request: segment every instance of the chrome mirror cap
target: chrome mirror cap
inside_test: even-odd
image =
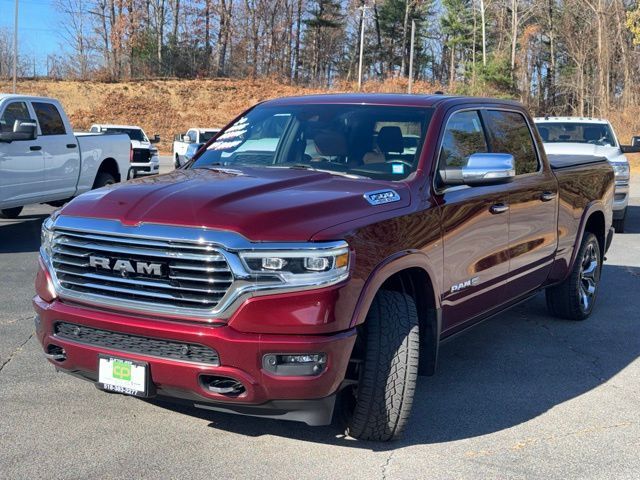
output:
[[[515,176],[515,161],[513,155],[501,153],[477,153],[470,156],[467,165],[462,168],[462,180],[464,184],[471,185],[478,185],[507,182],[511,181]]]

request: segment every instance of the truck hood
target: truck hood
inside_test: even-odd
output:
[[[169,174],[142,178],[85,193],[67,204],[61,211],[61,215],[118,220],[127,225],[150,223],[230,230],[238,233],[253,241],[308,241],[316,233],[339,224],[383,212],[408,206],[410,202],[410,191],[405,183],[352,178],[305,170],[282,168],[244,168],[240,170],[214,169],[177,170]],[[398,193],[400,200],[380,205],[371,205],[364,197],[364,193],[392,189]]]
[[[591,156],[604,157],[608,160],[614,162],[620,162],[627,161],[625,157],[622,153],[619,147],[592,145],[594,144],[576,143],[557,143],[544,143],[544,147],[547,154],[564,155],[587,155]]]

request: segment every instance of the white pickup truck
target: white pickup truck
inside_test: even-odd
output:
[[[615,177],[615,188],[613,208],[613,225],[617,233],[624,233],[626,214],[629,199],[630,169],[629,163],[624,153],[640,152],[640,147],[633,145],[621,145],[618,140],[613,128],[609,121],[605,119],[574,117],[539,117],[534,120],[544,144],[546,154],[557,155],[586,155],[606,158],[614,169]]]
[[[90,131],[94,133],[119,134],[126,134],[130,139],[132,150],[132,154],[130,166],[130,178],[141,176],[155,175],[159,173],[159,157],[158,150],[155,146],[160,140],[159,135],[155,135],[150,139],[141,127],[132,125],[123,125],[102,124],[98,125],[92,125]]]
[[[17,218],[25,205],[40,203],[59,204],[84,192],[127,179],[131,149],[128,137],[124,135],[108,136],[73,132],[70,123],[59,102],[50,98],[0,94],[0,216],[7,218]]]
[[[185,156],[189,145],[194,144],[202,145],[211,139],[216,134],[220,131],[220,129],[214,128],[190,128],[184,135],[180,134],[176,135],[173,144],[173,155],[175,168],[178,168],[184,164],[187,160]]]

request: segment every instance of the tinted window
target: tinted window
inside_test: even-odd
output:
[[[200,134],[200,142],[203,143],[204,143],[210,140],[217,132],[218,131],[205,131]]]
[[[432,113],[432,109],[383,106],[339,104],[330,105],[309,104],[305,105],[258,106],[224,130],[216,139],[195,161],[192,168],[206,168],[210,166],[252,166],[319,170],[389,180],[401,180],[416,169],[423,141]]]
[[[33,102],[33,107],[43,136],[52,135],[63,135],[67,133],[61,116],[55,105],[48,103]]]
[[[484,117],[489,134],[491,146],[491,151],[495,153],[508,153],[514,156],[517,175],[537,172],[539,165],[533,140],[531,133],[524,116],[516,112],[512,112],[491,110],[483,111]]]
[[[545,143],[584,143],[602,146],[617,146],[609,124],[604,123],[546,122],[542,122],[537,125],[539,133]]]
[[[7,106],[0,119],[0,131],[4,133],[9,133],[13,132],[15,121],[18,120],[25,121],[30,120],[29,112],[26,103],[22,102],[13,102]]]
[[[475,153],[484,153],[488,152],[486,141],[479,115],[477,111],[464,111],[452,115],[448,121],[442,142],[440,153],[440,168],[451,167],[465,167],[470,156]]]
[[[142,142],[148,142],[141,129],[117,128],[110,127],[108,128],[103,128],[102,132],[114,134],[124,134],[128,135],[131,140]]]

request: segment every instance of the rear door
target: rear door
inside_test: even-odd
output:
[[[40,137],[33,140],[18,140],[7,143],[0,143],[0,205],[25,205],[35,202],[41,195],[42,185],[44,177],[44,165]],[[15,120],[32,120],[32,115],[26,101],[14,101],[7,104],[0,114],[0,129],[4,132],[13,132]]]
[[[80,154],[77,140],[71,131],[66,127],[61,114],[55,103],[44,101],[33,101],[32,106],[36,116],[40,131],[39,143],[41,144],[44,158],[45,177],[46,183],[45,187],[47,196],[58,199],[70,197],[75,194],[80,171]]]
[[[557,248],[557,229],[558,185],[555,177],[548,166],[544,166],[541,156],[536,147],[530,123],[523,113],[516,111],[486,109],[481,112],[488,134],[491,151],[497,153],[510,153],[515,157],[516,177],[508,186],[509,223],[510,297],[518,297],[538,288],[547,279]]]
[[[508,195],[503,185],[481,186],[444,186],[436,184],[436,200],[440,206],[443,233],[444,265],[442,304],[443,312],[443,330],[455,329],[464,323],[480,316],[509,298],[506,285],[509,269],[508,212],[505,208],[508,201]],[[452,114],[447,121],[441,142],[438,168],[465,166],[471,154],[488,152],[488,144],[479,111],[475,110],[463,110]]]

